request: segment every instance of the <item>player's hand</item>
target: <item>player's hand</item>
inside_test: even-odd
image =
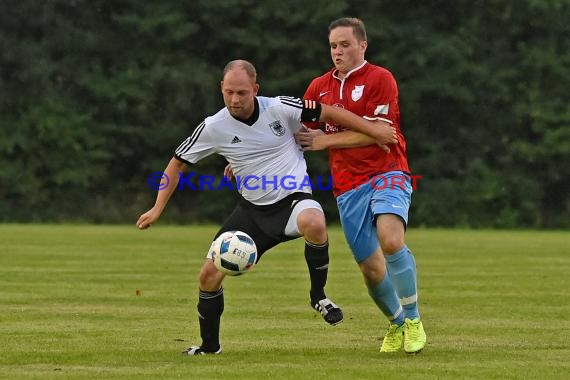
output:
[[[228,163],[224,169],[223,175],[230,181],[234,178],[234,175],[233,170],[231,166],[232,165]]]
[[[303,151],[313,151],[322,150],[327,148],[319,137],[324,136],[324,132],[318,129],[310,129],[303,126],[301,130],[294,135],[296,143],[302,147]]]
[[[398,140],[396,128],[391,125],[387,123],[382,121],[378,121],[378,126],[377,133],[375,137],[379,146],[391,144],[397,144]]]
[[[136,224],[137,228],[141,230],[147,229],[148,228],[160,217],[160,213],[156,211],[154,207],[153,207],[145,213],[140,216]]]

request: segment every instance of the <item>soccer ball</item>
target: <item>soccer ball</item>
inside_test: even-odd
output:
[[[229,231],[221,234],[213,243],[211,249],[215,266],[220,271],[232,276],[240,275],[250,270],[255,265],[257,258],[257,249],[254,241],[249,235],[241,231]]]

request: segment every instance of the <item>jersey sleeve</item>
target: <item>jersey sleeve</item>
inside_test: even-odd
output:
[[[205,120],[193,131],[192,135],[185,140],[176,148],[174,156],[178,159],[188,164],[194,164],[206,157],[214,153],[215,153],[215,146]]]
[[[293,127],[294,132],[298,131],[301,127],[300,122],[318,122],[321,114],[321,106],[319,102],[312,100],[302,100],[299,98],[293,97],[279,96],[278,98],[284,107],[289,116],[291,122],[289,125]]]
[[[363,117],[369,120],[381,120],[390,123],[390,124],[399,123],[398,92],[397,84],[392,74],[388,71],[383,71],[374,77],[372,86],[369,86],[374,89],[367,99],[365,116]]]

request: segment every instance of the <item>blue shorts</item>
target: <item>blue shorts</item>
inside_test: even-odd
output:
[[[408,222],[408,214],[411,203],[412,187],[410,177],[401,171],[392,171],[372,177],[370,181],[337,197],[337,203],[341,222],[345,236],[356,262],[361,262],[374,253],[379,247],[379,240],[376,229],[376,216],[383,214],[394,214],[400,216],[405,226]]]

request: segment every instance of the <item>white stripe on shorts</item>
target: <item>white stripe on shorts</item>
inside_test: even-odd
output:
[[[324,212],[320,204],[316,201],[312,199],[303,199],[296,204],[293,209],[284,231],[285,236],[296,237],[301,236],[298,226],[297,221],[298,216],[303,210],[311,208],[319,210],[324,213]]]

